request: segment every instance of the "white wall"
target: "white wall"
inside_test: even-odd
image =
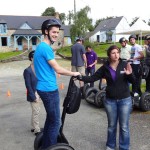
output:
[[[125,17],[123,17],[117,26],[115,30],[111,30],[113,33],[112,38],[112,42],[118,42],[121,37],[126,37],[124,38],[128,39],[129,35],[122,35],[116,34],[116,33],[129,29],[130,26],[129,25]],[[100,37],[100,42],[106,42],[106,31],[102,31],[100,32],[99,30],[98,32],[94,34],[94,35],[89,38],[89,41],[92,42],[96,42],[97,40],[97,35],[101,36]]]
[[[116,28],[115,33],[116,37],[115,42],[118,42],[121,37],[125,37],[128,41],[128,37],[131,35],[126,35],[116,34],[117,33],[124,31],[130,28],[130,27],[125,17],[123,17],[119,24],[118,24]]]
[[[100,35],[100,31],[98,31],[98,32],[91,36],[89,39],[90,42],[97,42],[97,35]]]

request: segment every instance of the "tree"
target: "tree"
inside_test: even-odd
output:
[[[73,11],[69,11],[67,17],[66,17],[68,21],[69,26],[71,24],[72,24],[74,16]]]
[[[60,13],[59,15],[59,12],[56,12],[54,7],[48,7],[42,14],[42,16],[55,16],[57,13],[59,16],[59,18],[62,22],[62,24],[65,24],[66,17],[65,13]]]
[[[66,17],[65,13],[60,13],[59,15],[60,19],[62,22],[62,24],[65,24]]]
[[[85,34],[86,33],[90,30],[88,29],[91,29],[92,23],[92,19],[88,18],[88,16],[87,16],[90,10],[91,10],[89,6],[86,6],[86,7],[77,12],[74,16],[74,20],[72,21],[74,21],[72,27],[71,25],[71,29],[70,32],[72,41],[74,41],[75,37],[83,37]]]
[[[54,7],[48,7],[42,14],[42,16],[54,16],[56,12]]]

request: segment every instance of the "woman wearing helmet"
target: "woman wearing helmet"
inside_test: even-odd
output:
[[[119,149],[122,150],[129,150],[130,144],[130,135],[129,124],[130,114],[132,107],[132,102],[129,88],[128,83],[131,82],[133,83],[135,78],[134,79],[134,74],[132,74],[132,69],[129,63],[125,62],[120,59],[120,49],[115,45],[113,45],[108,48],[107,52],[108,60],[91,76],[84,76],[76,77],[80,80],[88,83],[94,82],[100,79],[105,78],[107,82],[106,93],[106,98],[103,102],[105,107],[105,109],[107,116],[108,124],[107,135],[106,150],[114,150],[116,149],[117,127],[118,122],[119,124]]]
[[[123,38],[120,38],[119,42],[121,45],[121,49],[120,58],[127,60],[129,60],[131,56],[131,46],[127,44],[127,41],[125,37],[121,37]]]
[[[27,101],[30,102],[32,110],[31,123],[31,132],[35,132],[34,133],[36,136],[40,131],[41,130],[39,126],[39,121],[40,105],[40,99],[38,93],[37,95],[36,87],[37,83],[37,79],[33,71],[34,70],[33,67],[33,60],[32,62],[34,54],[35,51],[31,51],[28,56],[28,57],[31,62],[30,66],[25,69],[23,74],[26,88],[27,90]]]
[[[46,119],[44,127],[42,145],[42,149],[45,149],[52,145],[56,144],[57,142],[57,138],[59,133],[60,125],[61,124],[59,103],[60,103],[59,95],[55,72],[59,74],[70,76],[76,76],[81,74],[78,72],[72,72],[67,70],[63,68],[57,63],[55,59],[54,52],[51,46],[57,39],[59,34],[59,30],[61,26],[61,24],[55,19],[50,19],[45,21],[44,21],[41,28],[42,29],[42,33],[44,36],[44,40],[37,47],[36,52],[35,50],[34,60],[35,72],[38,80],[37,87],[37,91],[41,98],[43,102],[47,115],[46,114]]]

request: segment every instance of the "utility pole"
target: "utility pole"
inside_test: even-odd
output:
[[[76,15],[76,0],[74,0],[74,15]]]
[[[76,25],[76,0],[74,0],[74,21]]]

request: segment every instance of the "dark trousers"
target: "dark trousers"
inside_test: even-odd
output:
[[[133,72],[136,78],[136,80],[132,85],[132,92],[136,93],[134,92],[137,92],[141,97],[142,92],[141,91],[141,82],[142,78],[140,72],[139,73],[140,69],[140,64],[131,64]]]
[[[146,79],[146,92],[150,92],[150,71],[149,69],[149,73]]]
[[[90,75],[90,76],[94,74],[95,72],[95,68],[86,68],[85,72],[86,76]],[[94,87],[94,82],[92,83],[90,83],[90,87]]]

